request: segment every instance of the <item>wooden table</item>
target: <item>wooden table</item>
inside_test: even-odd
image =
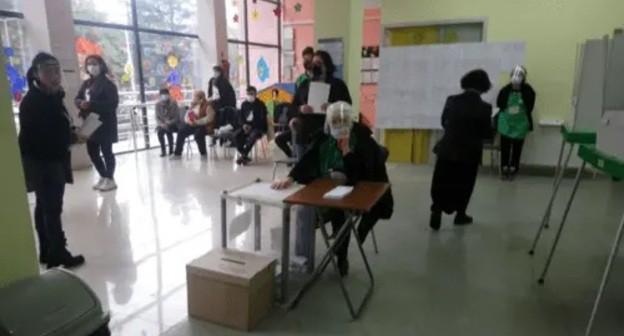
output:
[[[318,208],[342,210],[347,214],[345,223],[338,233],[334,242],[330,244],[328,233],[325,229],[323,221],[316,221],[328,249],[319,265],[289,305],[290,309],[294,308],[303,296],[319,278],[331,261],[338,276],[342,291],[353,319],[359,318],[363,308],[372,294],[374,286],[374,278],[361,242],[357,236],[356,225],[364,214],[370,212],[375,205],[389,188],[389,183],[371,182],[360,182],[354,188],[351,194],[342,199],[336,200],[322,198],[327,192],[342,184],[345,181],[326,179],[318,179],[297,192],[284,199],[285,204],[294,205],[314,206]],[[355,310],[344,283],[339,273],[336,261],[334,257],[336,248],[340,245],[351,232],[354,232],[358,248],[362,256],[370,281],[370,285],[364,298],[359,306]]]

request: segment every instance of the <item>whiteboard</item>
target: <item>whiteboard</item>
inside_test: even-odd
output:
[[[486,101],[495,103],[497,82],[503,73],[508,74],[515,65],[524,64],[525,42],[495,42],[493,43],[466,43],[438,45],[396,47],[387,47],[382,50],[378,87],[377,112],[377,127],[383,129],[441,129],[441,115],[447,96],[461,93],[460,80],[463,75],[472,70],[480,68],[488,73],[494,89],[482,97]]]

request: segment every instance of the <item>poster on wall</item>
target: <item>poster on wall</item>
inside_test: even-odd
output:
[[[336,68],[335,77],[342,79],[344,79],[344,44],[342,38],[330,38],[326,39],[318,39],[318,50],[323,50],[328,52],[331,56],[333,60],[334,64]]]

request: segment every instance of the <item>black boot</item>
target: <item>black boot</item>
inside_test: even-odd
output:
[[[454,224],[458,226],[469,225],[473,223],[473,218],[469,216],[465,213],[457,213],[456,218],[455,216]]]
[[[166,150],[164,146],[165,145],[161,146],[161,153],[160,157],[165,157],[166,155]]]
[[[85,259],[82,255],[72,256],[70,252],[64,246],[61,248],[59,248],[54,252],[50,254],[47,267],[49,269],[62,266],[69,269],[77,267],[85,263]]]
[[[430,222],[430,227],[435,231],[439,231],[440,227],[441,227],[442,213],[438,211],[434,211],[431,213]]]

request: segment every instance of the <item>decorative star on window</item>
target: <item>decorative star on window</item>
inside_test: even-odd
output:
[[[302,11],[302,7],[303,7],[301,3],[297,3],[294,7],[295,11],[299,13],[300,12]]]
[[[235,14],[233,18],[233,22],[236,23],[240,22],[239,21],[239,15],[237,14]]]
[[[254,20],[258,20],[260,16],[260,14],[258,10],[256,9],[255,8],[252,12],[252,19]]]
[[[273,12],[275,15],[275,16],[279,17],[281,15],[282,9],[281,7],[277,6],[273,11]]]

